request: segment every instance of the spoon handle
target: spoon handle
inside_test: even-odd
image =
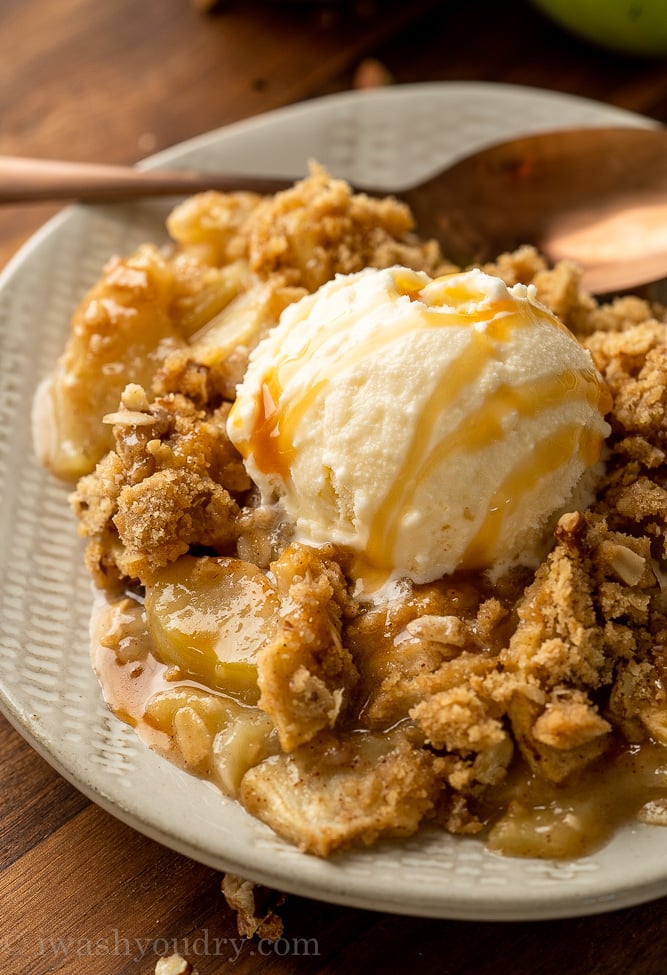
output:
[[[0,204],[51,200],[114,201],[144,196],[188,194],[209,189],[224,191],[249,191],[261,193],[273,193],[293,185],[293,179],[268,178],[241,174],[234,175],[184,170],[139,169],[124,166],[45,160],[22,157],[0,156]]]

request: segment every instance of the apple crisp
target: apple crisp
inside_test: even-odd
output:
[[[667,313],[634,296],[601,303],[580,289],[578,269],[567,262],[551,268],[530,246],[503,256],[484,269],[510,284],[527,283],[589,351],[613,398],[601,478],[590,506],[560,515],[546,559],[537,568],[515,567],[492,579],[482,571],[458,572],[422,585],[404,578],[381,596],[366,598],[354,587],[350,552],[334,545],[302,545],[264,504],[227,434],[227,418],[253,348],[277,324],[284,309],[338,274],[399,265],[436,275],[453,270],[435,241],[419,240],[409,210],[395,199],[372,200],[314,166],[309,177],[275,197],[207,192],[179,204],[167,220],[172,244],[166,251],[147,243],[127,258],[114,258],[76,311],[66,351],[35,402],[38,453],[58,476],[79,479],[71,501],[87,544],[86,561],[98,593],[93,624],[93,660],[110,707],[158,751],[196,775],[206,777],[301,850],[325,857],[344,847],[412,834],[424,825],[458,834],[481,834],[492,850],[523,856],[574,857],[597,847],[625,820],[667,824],[667,422]]]

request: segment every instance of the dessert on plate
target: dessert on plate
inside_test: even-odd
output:
[[[65,351],[35,398],[34,423],[37,452],[54,474],[77,482],[72,497],[96,594],[92,622],[92,658],[109,707],[152,747],[194,774],[205,777],[302,850],[323,856],[350,845],[409,835],[424,826],[483,837],[491,849],[511,855],[573,857],[601,845],[622,821],[667,824],[666,575],[665,565],[667,314],[634,296],[603,304],[581,291],[575,265],[550,267],[528,246],[483,268],[455,269],[433,241],[420,240],[408,209],[395,199],[371,200],[315,165],[307,178],[275,197],[207,192],[186,200],[168,216],[169,248],[146,244],[129,257],[113,259],[75,312]]]

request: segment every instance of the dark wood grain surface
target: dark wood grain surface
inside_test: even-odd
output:
[[[0,153],[128,162],[214,127],[296,101],[368,83],[470,79],[536,86],[592,97],[667,122],[667,59],[645,60],[608,53],[576,40],[553,26],[521,0],[503,4],[481,0],[380,0],[334,5],[227,2],[206,15],[184,0],[0,0]],[[178,949],[205,975],[216,973],[296,973],[428,972],[483,975],[663,975],[667,970],[667,900],[582,919],[507,924],[439,921],[383,915],[290,898],[282,909],[284,936],[276,945],[239,939],[235,917],[222,899],[219,874],[149,841],[93,805],[66,782],[0,716],[0,971],[8,975],[153,973],[157,957]],[[0,266],[21,244],[55,209],[45,204],[0,209]]]

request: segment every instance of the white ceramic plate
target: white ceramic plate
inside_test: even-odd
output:
[[[487,853],[480,842],[427,831],[409,841],[346,854],[325,862],[298,852],[207,784],[186,775],[145,748],[105,707],[88,660],[88,622],[91,592],[64,487],[39,468],[31,451],[29,416],[34,389],[63,346],[72,309],[112,253],[127,252],[142,240],[161,239],[168,203],[154,202],[110,207],[70,207],[49,223],[13,258],[0,280],[0,706],[24,737],[71,782],[110,812],[155,839],[198,860],[284,890],[328,901],[393,912],[467,919],[530,919],[586,914],[635,903],[667,893],[667,830],[640,826],[625,829],[600,853],[570,863],[507,859]],[[417,179],[488,142],[565,125],[651,124],[646,120],[606,106],[544,91],[474,83],[418,85],[334,96],[285,109],[206,135],[154,157],[148,165],[176,163],[288,175],[304,174],[309,157],[321,161],[334,174],[387,187]]]

